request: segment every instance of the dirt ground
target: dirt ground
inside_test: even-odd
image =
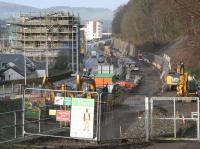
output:
[[[183,142],[176,142],[160,143],[154,143],[151,145],[147,147],[144,148],[146,149],[199,149],[200,147],[200,143],[198,142],[194,142],[196,141],[192,142],[185,141]]]

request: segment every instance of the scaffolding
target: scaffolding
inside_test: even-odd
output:
[[[45,54],[48,49],[48,53],[51,57],[51,55],[56,56],[60,54],[68,54],[66,55],[72,54],[72,48],[73,46],[74,50],[75,51],[78,38],[77,37],[79,33],[78,34],[75,27],[74,29],[74,25],[80,25],[80,20],[79,16],[75,16],[75,15],[70,13],[66,13],[61,11],[62,12],[42,13],[43,12],[37,13],[26,13],[20,14],[20,18],[13,21],[12,20],[11,27],[12,33],[11,37],[12,41],[12,49],[16,50],[17,51],[22,51],[25,49],[28,56],[33,56],[31,57],[37,56],[44,52]]]

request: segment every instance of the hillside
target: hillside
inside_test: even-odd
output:
[[[111,10],[103,8],[93,8],[77,7],[70,7],[56,6],[58,7],[53,7],[45,9],[48,11],[67,11],[72,12],[76,14],[79,13],[80,17],[84,20],[91,20],[89,19],[98,20],[112,20],[113,16],[113,12]]]
[[[136,49],[147,52],[154,52],[167,53],[170,57],[171,55],[173,63],[177,63],[181,61],[185,63],[190,72],[195,73],[200,76],[200,43],[199,45],[200,36],[199,31],[200,33],[200,3],[196,0],[191,0],[190,4],[187,0],[172,0],[168,1],[164,0],[130,0],[127,4],[118,8],[114,15],[112,26],[113,35],[116,37],[129,42],[135,45]],[[167,44],[167,48],[162,48],[166,46]]]
[[[81,18],[81,20],[84,24],[87,20],[99,20],[103,22],[104,22],[105,26],[110,27],[113,17],[113,13],[111,10],[103,8],[93,8],[75,7],[70,7],[58,6],[45,9],[41,9],[28,6],[20,5],[12,3],[0,2],[0,10],[1,16],[0,14],[0,19],[7,19],[11,17],[18,17],[20,12],[32,12],[47,11],[45,12],[54,11],[68,11],[73,13],[77,15],[79,14]]]
[[[177,64],[183,61],[187,69],[191,74],[195,74],[199,79],[200,77],[200,44],[199,42],[200,38],[197,36],[185,36],[178,39],[171,45],[166,48],[163,49],[162,53],[165,53],[171,57],[171,63],[173,68],[176,68]]]
[[[2,2],[0,2],[0,19],[7,19],[11,17],[15,17],[20,15],[18,14],[21,12],[33,12],[40,11],[40,9],[28,6],[20,5],[12,3]]]
[[[188,0],[172,0],[168,1],[164,0],[129,0],[128,4],[120,7],[118,9],[114,15],[112,30],[114,35],[134,43],[138,47],[143,49],[151,47],[153,49],[158,47],[156,46],[164,45],[178,38],[187,34],[197,34],[200,30],[199,26],[200,22],[200,15],[199,8],[200,10],[200,5],[199,1],[191,0],[191,3],[188,3]]]

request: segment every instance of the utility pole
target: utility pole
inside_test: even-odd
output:
[[[73,35],[74,33],[73,28],[75,26],[72,26],[72,71],[74,74],[74,45],[73,41],[74,43],[73,38],[74,38]]]
[[[26,58],[25,45],[25,30],[28,29],[24,27],[23,29],[24,31],[24,75],[25,87],[27,83],[26,78]]]
[[[77,65],[76,68],[77,68],[76,72],[78,75],[79,71],[79,27],[77,24],[76,29],[76,58],[77,62],[76,60]]]
[[[45,50],[46,56],[46,76],[48,79],[49,74],[48,73],[48,33],[49,29],[46,28],[46,52]]]

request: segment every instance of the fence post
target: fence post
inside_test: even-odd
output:
[[[199,121],[199,111],[200,113],[199,108],[199,97],[197,97],[197,110],[198,114],[197,117],[198,115],[197,124],[197,137],[198,141],[200,138],[199,133],[200,133],[199,130],[200,132],[199,126],[200,128]]]
[[[38,126],[39,124],[38,128],[39,128],[38,132],[40,133],[41,131],[41,122],[40,124],[41,117],[40,119],[41,116],[40,109],[39,107],[38,116],[38,124],[39,122]]]
[[[174,97],[174,138],[176,138],[176,99]]]
[[[22,137],[24,137],[25,131],[24,132],[25,118],[25,90],[26,92],[25,88],[23,92],[22,105]]]
[[[101,102],[102,92],[101,94],[97,93],[98,95],[98,105],[97,103],[98,107],[97,106],[98,113],[97,111],[98,115],[98,131],[97,140],[100,141],[101,139]]]
[[[16,139],[17,138],[16,127],[17,123],[16,122],[16,110],[14,113],[14,138]]]
[[[12,95],[14,92],[14,86],[12,82]]]
[[[153,138],[152,134],[153,136],[153,99],[151,97],[150,104],[151,104],[150,111],[151,112],[150,115],[151,120],[150,121],[150,128],[151,126],[150,134],[151,140]]]
[[[5,86],[3,84],[3,91],[4,99],[6,95],[5,94]]]
[[[148,97],[145,97],[145,133],[146,139],[145,139],[147,143],[149,140],[149,101]]]

